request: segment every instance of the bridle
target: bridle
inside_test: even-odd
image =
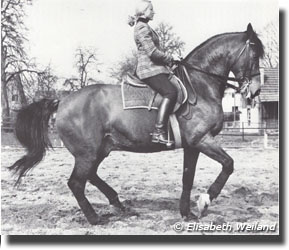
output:
[[[252,73],[253,64],[251,65],[249,74],[245,74],[248,72],[247,71],[246,69],[244,76],[240,77],[242,78],[229,77],[205,71],[190,64],[183,60],[179,62],[178,63],[178,64],[184,66],[184,71],[186,71],[186,67],[205,74],[219,79],[220,81],[225,82],[226,86],[235,89],[237,93],[243,93],[247,91],[248,91],[249,87],[252,82],[252,77],[260,75],[260,72],[256,73]],[[246,42],[246,43],[242,49],[240,51],[238,55],[230,67],[230,71],[238,61],[244,52],[249,50],[250,45],[254,45],[255,43],[250,42],[249,38]],[[227,81],[231,81],[238,82],[240,86],[238,87],[232,84],[227,82]]]

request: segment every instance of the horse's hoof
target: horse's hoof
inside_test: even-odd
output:
[[[200,218],[206,213],[209,206],[211,202],[210,203],[210,198],[209,194],[201,194],[199,198],[197,203],[199,214],[199,218]]]
[[[91,217],[87,217],[88,222],[92,225],[96,225],[101,224],[101,221],[99,217],[97,216],[89,216]]]

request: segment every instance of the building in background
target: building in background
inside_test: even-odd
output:
[[[264,122],[265,123],[267,128],[278,128],[279,112],[279,71],[278,67],[274,68],[266,68],[261,70],[261,84],[262,84],[260,96],[260,110],[262,122]]]
[[[261,87],[261,91],[260,96],[256,97],[254,101],[253,105],[247,105],[244,101],[240,94],[235,92],[236,91],[230,88],[226,89],[222,103],[223,105],[225,124],[225,128],[239,128],[247,133],[256,133],[260,132],[260,128],[269,128],[276,129],[278,128],[279,96],[279,72],[278,68],[260,68]]]

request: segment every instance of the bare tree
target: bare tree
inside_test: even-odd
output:
[[[82,88],[90,84],[92,84],[96,82],[93,78],[88,76],[95,72],[95,71],[99,73],[101,71],[97,68],[100,64],[97,58],[97,54],[95,49],[88,49],[79,47],[76,51],[75,56],[76,61],[75,66],[77,70],[78,76],[79,77],[75,77],[71,78],[65,80],[64,85],[70,88],[70,90],[74,91]]]
[[[174,55],[181,56],[184,49],[185,43],[182,41],[180,39],[173,31],[173,27],[170,25],[166,23],[160,22],[162,23],[159,23],[155,30],[158,34],[160,39],[160,44],[161,50],[171,55]],[[119,81],[121,81],[124,76],[129,72],[130,73],[134,73],[136,67],[137,61],[137,55],[136,51],[132,51],[132,53],[131,54],[126,56],[111,69],[111,76],[115,78]]]
[[[24,85],[32,78],[31,74],[38,74],[40,71],[35,70],[35,66],[28,57],[24,48],[24,44],[27,40],[25,36],[26,28],[24,23],[25,11],[26,5],[31,4],[30,0],[25,1],[17,0],[1,0],[1,72],[1,96],[2,118],[9,117],[10,113],[10,109],[8,93],[12,85],[16,86],[20,95],[20,100],[23,105],[25,105],[27,101],[24,90]]]
[[[55,89],[56,88],[55,86],[58,80],[58,78],[54,73],[53,75],[52,69],[50,65],[48,65],[44,71],[43,73],[38,75],[38,90],[44,91],[48,92]]]
[[[111,69],[110,73],[111,77],[115,78],[119,81],[121,81],[126,74],[129,73],[134,74],[135,68],[136,70],[137,59],[137,55],[136,51],[132,51],[131,55],[127,55]]]
[[[50,65],[49,64],[46,68],[42,73],[38,75],[37,80],[36,93],[31,95],[34,97],[32,98],[55,98],[56,96],[56,84],[58,80],[58,77],[55,75],[53,73]]]
[[[182,55],[182,54],[184,50],[185,43],[182,41],[181,41],[180,37],[176,35],[177,34],[173,32],[173,26],[167,23],[162,22],[158,24],[158,26],[156,28],[156,32],[158,33],[160,40],[160,45],[162,50],[171,55],[183,56]]]
[[[278,20],[273,20],[266,25],[262,33],[261,34],[264,45],[265,50],[264,57],[261,63],[262,66],[271,68],[276,67],[279,63],[279,43],[278,24]]]
[[[68,87],[69,91],[76,91],[80,89],[79,84],[79,79],[77,78],[68,78],[67,80],[66,78],[63,84],[66,87]]]

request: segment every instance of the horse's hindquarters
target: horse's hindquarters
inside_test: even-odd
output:
[[[71,94],[61,101],[58,110],[56,121],[56,126],[60,137],[64,144],[73,155],[85,154],[88,151],[95,153],[101,145],[102,140],[105,132],[109,126],[108,120],[109,100],[106,100],[106,92],[108,92],[107,88],[112,85],[92,85]]]

